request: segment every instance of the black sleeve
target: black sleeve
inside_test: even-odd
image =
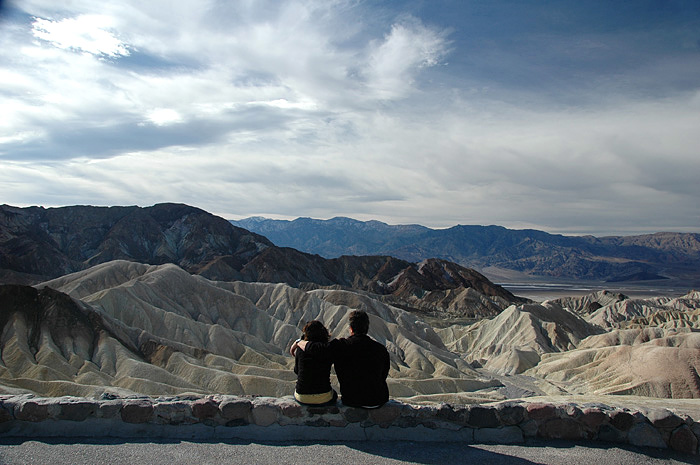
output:
[[[308,342],[304,351],[311,355],[316,355],[321,354],[328,350],[329,350],[330,344],[321,342]]]

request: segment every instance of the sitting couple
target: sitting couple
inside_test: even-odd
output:
[[[299,403],[309,405],[323,405],[334,404],[338,396],[331,387],[330,376],[331,363],[335,365],[335,369],[340,386],[342,404],[353,407],[378,408],[389,400],[389,393],[386,381],[390,364],[389,354],[384,345],[370,338],[367,334],[369,327],[369,317],[365,311],[353,311],[349,316],[350,330],[350,337],[330,340],[330,336],[324,325],[319,321],[312,321],[303,326],[304,338],[294,342],[290,350],[295,359],[294,371],[298,376],[294,396]]]

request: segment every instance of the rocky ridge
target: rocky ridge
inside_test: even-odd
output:
[[[213,280],[282,283],[307,289],[325,287],[344,288],[385,296],[388,303],[419,312],[447,313],[458,316],[492,316],[510,304],[524,301],[476,272],[444,260],[431,259],[418,264],[386,256],[345,256],[329,259],[288,248],[276,247],[264,237],[234,226],[225,220],[196,208],[179,204],[161,204],[150,207],[94,207],[84,206],[53,208],[0,206],[0,283],[34,284],[114,260],[127,260],[153,265],[172,263],[191,273]]]
[[[194,273],[211,261],[222,256],[232,256],[241,264],[273,245],[266,238],[231,225],[224,220],[199,209],[179,204],[160,204],[152,207],[104,207],[82,206],[55,208],[32,207],[20,208],[4,205],[0,206],[0,267],[8,278],[13,272],[34,283],[60,276],[113,260],[122,259],[157,265],[171,262]]]
[[[343,290],[319,289],[305,291],[282,284],[211,281],[188,273],[173,264],[152,266],[123,261],[115,261],[44,283],[36,288],[8,285],[0,287],[3,321],[1,382],[7,392],[33,392],[43,395],[84,395],[99,396],[109,392],[156,395],[194,393],[233,393],[278,396],[292,392],[294,383],[293,360],[286,351],[306,321],[319,318],[335,335],[347,334],[349,309],[365,308],[371,315],[373,337],[387,345],[392,358],[391,373],[392,396],[404,398],[429,395],[460,396],[487,399],[499,398],[491,391],[500,383],[479,374],[458,356],[447,350],[432,328],[407,312],[360,293]]]
[[[700,398],[700,341],[696,327],[700,296],[696,291],[675,299],[651,299],[641,302],[602,292],[577,299],[566,299],[510,306],[496,316],[471,324],[455,323],[437,330],[412,313],[382,301],[375,295],[343,289],[299,289],[284,284],[214,281],[187,272],[172,264],[155,266],[115,260],[32,287],[12,285],[0,286],[0,307],[2,315],[0,385],[5,393],[30,393],[53,396],[150,395],[213,394],[222,393],[281,396],[293,391],[294,377],[288,347],[306,321],[318,318],[338,337],[348,333],[347,317],[351,309],[363,309],[371,315],[371,336],[386,345],[391,355],[390,390],[392,397],[414,402],[480,403],[524,396],[570,394],[620,394],[672,398]],[[598,315],[623,315],[626,308],[645,308],[644,322],[663,318],[665,326],[641,327],[642,319],[612,318],[618,325],[610,328],[596,323]]]
[[[700,285],[700,234],[664,232],[635,236],[615,236],[607,237],[555,235],[535,230],[512,230],[497,226],[459,225],[444,229],[432,229],[417,225],[389,225],[376,221],[363,222],[346,218],[323,220],[300,218],[292,221],[267,219],[256,217],[231,222],[234,224],[264,235],[278,245],[290,247],[331,258],[350,253],[366,255],[380,254],[394,256],[412,262],[434,257],[445,259],[467,267],[483,270],[508,270],[535,276],[617,282],[673,279],[687,282],[692,286]]]
[[[633,299],[607,292],[598,292],[578,299],[568,298],[510,307],[495,317],[469,325],[453,325],[436,331],[448,349],[463,356],[471,364],[493,374],[513,392],[527,395],[540,389],[550,394],[563,393],[582,395],[636,395],[663,398],[700,398],[700,334],[698,330],[700,294],[695,292],[676,298]]]

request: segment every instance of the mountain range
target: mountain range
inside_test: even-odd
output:
[[[494,315],[507,305],[524,301],[475,271],[445,260],[430,259],[415,263],[388,256],[346,256],[330,259],[289,248],[276,246],[264,237],[233,225],[224,219],[197,208],[180,204],[159,204],[151,207],[109,207],[75,206],[57,208],[0,206],[0,283],[34,284],[114,260],[126,260],[153,265],[172,263],[189,272],[212,280],[283,283],[296,287],[312,288],[333,286],[367,292],[381,296],[386,302],[419,312],[447,312],[454,316],[473,318]]]
[[[517,297],[477,272],[441,257],[410,261],[385,255],[327,257],[273,245],[272,241],[197,208],[178,204],[162,204],[149,207],[0,207],[0,394],[75,395],[93,397],[222,394],[283,396],[292,394],[295,380],[288,348],[308,320],[319,319],[336,338],[348,334],[348,314],[357,308],[370,314],[370,336],[387,346],[391,359],[389,386],[392,397],[420,403],[448,402],[455,403],[486,402],[537,395],[629,395],[672,398],[700,398],[700,293],[639,299],[605,291],[535,303]],[[659,244],[669,254],[673,247]]]
[[[471,226],[459,225],[445,229],[433,229],[418,225],[390,225],[377,221],[360,221],[342,217],[325,220],[302,218],[290,221],[253,217],[231,222],[235,225],[265,236],[278,246],[289,247],[330,258],[346,255],[388,255],[413,262],[431,258],[439,258],[478,270],[488,276],[508,275],[512,271],[524,276],[536,276],[577,280],[591,280],[612,282],[670,280],[683,282],[691,287],[700,285],[700,234],[664,232],[646,235],[597,237],[556,235],[536,230],[513,230],[498,226]]]

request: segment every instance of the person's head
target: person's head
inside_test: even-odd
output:
[[[304,336],[304,340],[312,342],[328,342],[330,339],[330,335],[328,331],[325,327],[319,320],[314,320],[307,323],[306,324],[303,329]]]
[[[364,335],[368,333],[369,327],[369,319],[368,314],[364,311],[356,310],[350,313],[349,321],[350,327],[354,335]]]

